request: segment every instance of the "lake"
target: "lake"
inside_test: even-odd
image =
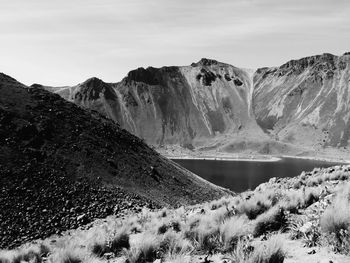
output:
[[[249,189],[253,189],[260,184],[266,182],[273,177],[293,177],[298,175],[303,171],[310,171],[317,167],[327,167],[340,164],[338,163],[306,159],[286,158],[282,158],[278,161],[268,161],[264,162],[260,161],[218,160],[179,159],[173,159],[173,161],[205,179],[217,185],[230,189],[235,192],[241,192]]]

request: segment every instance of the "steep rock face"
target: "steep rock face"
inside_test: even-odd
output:
[[[116,90],[118,97],[123,98],[120,102],[123,114],[120,119],[121,125],[151,143],[160,144],[174,143],[189,144],[197,144],[216,135],[237,131],[250,121],[249,108],[248,104],[251,87],[248,74],[241,70],[220,62],[210,63],[205,58],[198,63],[185,67],[166,67],[159,69],[150,68],[131,71],[125,79],[116,85]]]
[[[139,68],[130,72],[121,82],[114,84],[108,84],[101,81],[95,81],[88,85],[84,84],[69,88],[59,88],[54,91],[67,99],[85,107],[95,109],[116,121],[123,127],[134,134],[144,139],[149,143],[158,145],[178,143],[189,147],[206,144],[207,140],[221,134],[233,134],[247,128],[251,123],[255,123],[251,115],[251,102],[252,84],[249,72],[214,60],[203,59],[197,63],[194,63],[190,66],[154,68]],[[91,96],[92,89],[95,95]],[[87,90],[86,86],[93,88]]]
[[[350,82],[350,54],[345,54],[339,57],[329,54],[321,55],[303,58],[299,60],[293,60],[279,67],[258,69],[254,75],[253,109],[257,122],[265,131],[275,135],[279,139],[293,143],[308,145],[315,148],[327,146],[340,147],[347,146],[350,134],[350,125],[349,121],[350,113],[350,98],[349,94]]]

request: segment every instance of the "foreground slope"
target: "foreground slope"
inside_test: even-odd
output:
[[[253,191],[247,191],[235,196],[227,197],[207,203],[173,209],[164,209],[156,211],[144,210],[123,219],[112,217],[96,222],[90,229],[73,231],[60,237],[54,236],[44,240],[39,240],[34,244],[27,244],[17,251],[0,251],[0,261],[9,262],[29,261],[34,259],[38,262],[116,262],[120,263],[133,262],[198,263],[211,262],[215,263],[230,262],[259,263],[298,263],[302,262],[317,263],[350,263],[350,181],[350,166],[337,166],[324,169],[317,168],[310,172],[305,172],[294,178],[273,178],[268,182],[259,186]]]
[[[194,203],[217,197],[224,193],[221,189],[203,180],[160,155],[146,145],[143,141],[124,130],[110,120],[96,113],[86,111],[54,94],[41,89],[26,87],[7,75],[0,74],[0,232],[0,246],[10,246],[18,244],[23,241],[67,229],[97,217],[103,217],[113,212],[113,208],[117,205],[116,212],[125,208],[125,201],[129,207],[147,205],[172,205]]]

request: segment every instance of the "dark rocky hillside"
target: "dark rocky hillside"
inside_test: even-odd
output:
[[[144,206],[155,207],[161,205],[173,206],[199,202],[218,197],[224,194],[223,190],[203,180],[166,159],[147,146],[143,141],[124,130],[112,121],[93,111],[88,112],[54,94],[37,87],[28,88],[10,77],[0,73],[0,248],[13,247],[26,241],[46,236],[87,223],[95,218],[104,217],[112,213],[121,214],[126,210],[138,210]]]

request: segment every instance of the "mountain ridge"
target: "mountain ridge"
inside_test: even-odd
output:
[[[335,147],[342,147],[348,144],[346,136],[332,135],[330,143],[320,127],[313,131],[309,123],[305,129],[309,137],[293,139],[296,128],[286,124],[290,122],[297,122],[297,113],[292,109],[302,101],[306,105],[303,96],[308,96],[307,101],[312,101],[311,96],[317,96],[308,92],[302,94],[307,87],[314,86],[314,90],[320,89],[325,81],[332,81],[332,85],[328,83],[324,88],[325,92],[331,90],[333,85],[343,85],[345,90],[350,86],[346,81],[338,81],[333,76],[338,76],[343,71],[347,78],[350,53],[346,52],[342,56],[337,56],[327,53],[291,60],[277,67],[263,67],[255,70],[243,69],[212,59],[204,58],[188,66],[174,66],[157,68],[151,67],[132,70],[120,82],[108,84],[115,99],[111,98],[102,93],[100,98],[86,102],[72,99],[76,104],[97,110],[120,124],[129,131],[145,139],[147,143],[155,145],[169,145],[176,144],[193,149],[215,148],[220,151],[226,151],[243,152],[264,152],[263,148],[272,141],[274,145],[280,145],[268,151],[278,153],[290,152],[292,147],[297,145],[298,153],[322,149],[328,146]],[[289,104],[289,100],[280,100],[287,94],[291,98],[298,94],[299,98]],[[287,102],[284,114],[286,118],[280,116],[282,107]],[[57,89],[57,93],[67,99],[67,95],[63,94],[62,89]],[[254,147],[247,146],[251,141],[258,143]],[[346,134],[348,128],[345,124],[341,124]],[[79,90],[79,85],[69,88]],[[311,137],[313,142],[305,144]],[[330,122],[330,113],[326,120]]]

